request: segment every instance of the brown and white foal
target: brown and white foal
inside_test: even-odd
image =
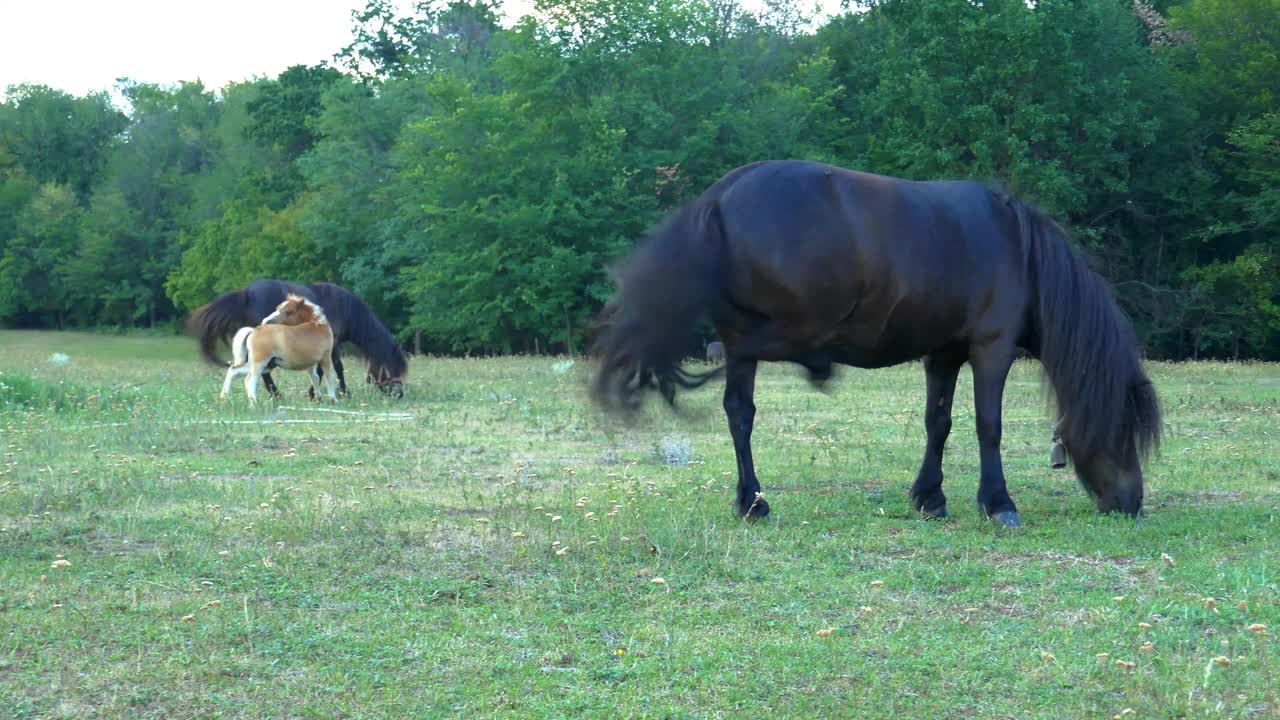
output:
[[[227,372],[220,397],[224,399],[228,396],[232,380],[239,375],[247,375],[244,381],[247,395],[251,404],[255,403],[258,379],[273,360],[277,366],[287,369],[308,371],[312,385],[318,395],[320,391],[320,376],[316,368],[322,371],[327,392],[331,402],[336,403],[336,375],[333,370],[331,355],[334,342],[334,335],[322,309],[314,303],[298,295],[290,294],[258,327],[242,327],[234,337],[232,344],[234,360]]]

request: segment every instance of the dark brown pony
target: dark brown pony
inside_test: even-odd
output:
[[[223,366],[217,355],[218,344],[230,342],[234,333],[244,326],[256,326],[292,293],[323,307],[334,334],[332,362],[342,394],[348,394],[339,347],[346,342],[352,344],[368,361],[367,380],[389,394],[402,397],[408,359],[385,326],[363,300],[345,288],[327,282],[305,285],[279,280],[259,279],[243,289],[230,292],[193,311],[188,321],[188,330],[198,338],[202,355],[211,363]],[[271,395],[279,395],[269,372],[272,366],[261,377]]]
[[[911,494],[914,507],[928,518],[946,516],[942,462],[958,371],[966,362],[972,367],[981,470],[977,500],[981,511],[1002,526],[1021,524],[1007,489],[1000,454],[1002,396],[1008,372],[1019,347],[1040,360],[1058,403],[1058,431],[1080,481],[1102,512],[1139,513],[1143,500],[1142,459],[1159,444],[1161,424],[1157,394],[1143,369],[1132,330],[1105,282],[1072,251],[1065,231],[1044,213],[1000,191],[965,181],[914,182],[801,161],[768,161],[736,168],[678,211],[617,269],[618,292],[599,317],[593,354],[600,360],[591,390],[596,402],[623,414],[638,407],[645,390],[655,389],[672,405],[677,388],[694,388],[725,372],[724,406],[738,462],[737,512],[750,519],[768,515],[751,454],[754,381],[759,361],[789,361],[805,367],[813,384],[826,382],[837,364],[876,369],[922,358],[926,379],[926,448]],[[704,318],[710,318],[726,348],[726,366],[704,374],[679,367],[690,337]]]

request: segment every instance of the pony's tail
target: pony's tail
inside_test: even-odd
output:
[[[614,273],[619,291],[600,314],[593,329],[595,339],[590,352],[600,361],[590,392],[595,403],[608,410],[628,414],[638,408],[646,391],[655,388],[672,407],[677,388],[697,388],[723,372],[723,366],[704,373],[692,373],[679,367],[700,325],[723,296],[723,226],[715,200],[698,199],[681,208],[641,246]]]
[[[1089,457],[1101,454],[1116,458],[1132,457],[1131,452],[1144,461],[1159,445],[1161,433],[1161,410],[1155,390],[1143,368],[1131,323],[1116,302],[1108,284],[1071,249],[1066,232],[1045,214],[1019,203],[1016,207],[1024,237],[1029,240],[1029,256],[1036,299],[1032,311],[1037,331],[1040,360],[1053,390],[1061,420],[1059,430],[1072,456]]]
[[[248,362],[248,338],[253,332],[255,328],[246,326],[237,331],[231,343],[233,355],[233,366],[239,366]]]
[[[217,355],[217,343],[227,339],[236,329],[254,324],[254,319],[250,316],[248,295],[243,289],[221,295],[208,304],[194,310],[187,321],[187,331],[198,338],[201,355],[211,364],[222,365]]]

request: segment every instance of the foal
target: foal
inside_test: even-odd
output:
[[[247,375],[244,381],[250,404],[256,403],[257,381],[271,363],[286,369],[308,371],[315,392],[320,393],[320,378],[317,368],[322,372],[329,399],[336,404],[336,377],[333,371],[332,354],[334,335],[322,309],[314,303],[298,295],[290,294],[258,327],[242,327],[235,335],[232,344],[234,362],[228,369],[220,398],[225,399],[229,393],[232,379],[240,375]]]

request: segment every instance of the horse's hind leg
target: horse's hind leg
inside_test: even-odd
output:
[[[758,519],[767,516],[770,510],[768,503],[759,495],[761,487],[755,474],[750,444],[753,422],[756,409],[753,400],[757,361],[737,358],[730,355],[727,362],[726,383],[723,402],[737,459],[738,479],[736,506],[739,515],[747,519]]]
[[[1013,350],[996,341],[974,352],[970,360],[973,371],[976,426],[980,450],[981,472],[977,499],[980,509],[995,522],[1006,527],[1018,527],[1020,523],[1015,505],[1009,496],[1003,471],[1000,450],[1002,430],[1002,409],[1003,391],[1013,359]]]
[[[963,357],[940,353],[925,357],[924,364],[926,376],[926,404],[924,422],[927,435],[926,447],[922,463],[910,493],[914,508],[930,520],[947,517],[946,499],[941,487],[943,482],[942,461],[945,445],[952,425],[952,403],[959,370],[963,362]]]

